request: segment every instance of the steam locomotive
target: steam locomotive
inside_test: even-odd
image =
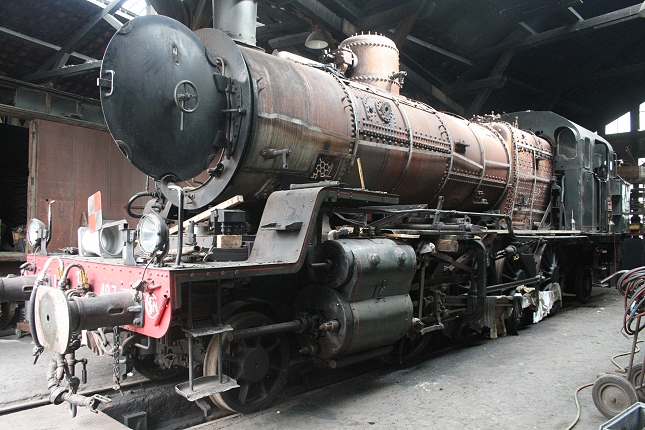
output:
[[[30,241],[37,247],[22,277],[5,280],[4,295],[28,295],[37,356],[45,348],[57,353],[48,373],[51,401],[96,409],[102,398],[77,395],[75,350],[86,344],[95,347],[107,327],[114,329],[113,353],[117,379],[124,379],[133,368],[151,379],[162,379],[188,369],[187,381],[176,386],[177,393],[197,403],[209,396],[218,407],[247,413],[269,406],[285,384],[290,358],[300,355],[333,369],[376,357],[400,364],[418,358],[435,332],[460,340],[483,335],[496,338],[558,311],[564,294],[574,294],[582,302],[589,300],[592,289],[620,265],[620,237],[627,227],[628,185],[616,174],[616,155],[606,140],[552,112],[521,112],[464,119],[399,95],[406,74],[400,72],[396,46],[383,35],[363,34],[348,38],[319,62],[285,53],[270,55],[250,45],[235,42],[226,32],[215,29],[193,31],[164,16],[143,16],[128,22],[116,33],[105,52],[99,82],[106,124],[123,154],[141,171],[155,179],[156,188],[134,195],[126,207],[129,214],[141,219],[136,229],[122,223],[105,223],[94,232],[79,232],[79,256],[46,253],[48,227],[41,222],[30,229]],[[132,213],[133,201],[149,197],[144,214]]]

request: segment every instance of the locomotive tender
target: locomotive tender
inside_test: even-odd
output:
[[[116,33],[105,52],[99,84],[106,122],[118,146],[135,166],[156,180],[156,190],[135,195],[126,210],[141,218],[138,228],[105,226],[98,230],[100,256],[47,254],[44,224],[32,237],[41,250],[31,255],[23,277],[4,280],[3,294],[14,298],[28,292],[36,355],[46,348],[56,352],[47,376],[52,402],[96,407],[102,398],[78,396],[75,351],[83,345],[96,346],[106,327],[115,327],[112,349],[117,382],[134,368],[149,378],[165,378],[188,368],[188,382],[176,386],[177,393],[195,402],[208,396],[221,408],[242,412],[254,411],[270,405],[285,383],[290,358],[301,354],[332,369],[375,357],[402,364],[419,356],[435,331],[463,340],[480,333],[495,338],[557,311],[564,293],[574,293],[581,302],[590,299],[591,287],[617,269],[619,244],[628,210],[627,185],[616,174],[616,157],[610,145],[597,135],[551,112],[527,112],[464,119],[398,95],[405,78],[398,68],[398,52],[391,40],[379,35],[356,35],[346,40],[321,63],[286,54],[269,55],[216,29],[190,30],[168,17],[146,16],[132,20]],[[143,215],[131,212],[132,201],[151,196]],[[238,196],[245,200],[234,209],[221,204]]]

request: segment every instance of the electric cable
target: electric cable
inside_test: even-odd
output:
[[[620,365],[614,360],[619,357],[631,355],[631,351],[615,355],[611,358],[611,361],[619,370],[620,371],[624,373],[628,370]],[[640,351],[640,347],[639,349],[638,344],[641,344],[645,341],[638,341],[635,349],[634,354],[639,353]]]
[[[616,284],[616,290],[624,296],[624,301],[625,311],[623,317],[623,327],[621,331],[622,335],[628,335],[635,336],[645,328],[645,322],[637,327],[633,327],[634,321],[639,321],[639,318],[645,316],[645,267],[639,267],[626,272],[621,275]],[[587,383],[577,388],[574,394],[574,398],[576,406],[576,417],[566,429],[567,430],[573,429],[579,421],[581,413],[581,409],[577,394],[583,389],[594,385],[594,383]],[[617,363],[614,359],[624,356],[637,354],[640,350],[639,345],[644,342],[638,340],[631,351],[615,355],[611,358],[611,362],[618,368],[621,373],[626,373],[627,369]]]

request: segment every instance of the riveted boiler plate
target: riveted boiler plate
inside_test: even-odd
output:
[[[121,150],[136,167],[146,174],[158,180],[178,181],[192,178],[207,168],[217,153],[214,141],[218,129],[223,128],[221,111],[226,108],[226,97],[224,92],[218,92],[213,76],[218,70],[203,44],[195,34],[179,22],[165,16],[153,15],[135,18],[124,26],[114,35],[105,52],[101,69],[101,98],[106,124]]]

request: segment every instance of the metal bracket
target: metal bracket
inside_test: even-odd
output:
[[[282,167],[284,170],[288,170],[288,158],[292,151],[291,149],[279,149],[281,150],[273,149],[266,149],[261,152],[261,155],[266,159],[274,159],[282,155]]]
[[[279,223],[275,222],[264,225],[259,228],[264,230],[287,231],[299,231],[302,227],[303,223],[298,221],[299,222],[283,223]]]
[[[468,144],[462,140],[463,141],[459,141],[455,142],[455,152],[463,154],[466,153],[467,148],[471,145]]]
[[[122,232],[122,236],[124,244],[122,251],[123,264],[126,266],[136,266],[136,262],[134,256],[134,242],[136,239],[136,229],[131,229],[127,227],[127,224],[123,224],[118,227]]]
[[[483,198],[483,191],[479,190],[481,191],[476,191],[475,195],[473,198],[473,203],[476,204],[480,204],[487,205],[488,203],[487,199]]]

